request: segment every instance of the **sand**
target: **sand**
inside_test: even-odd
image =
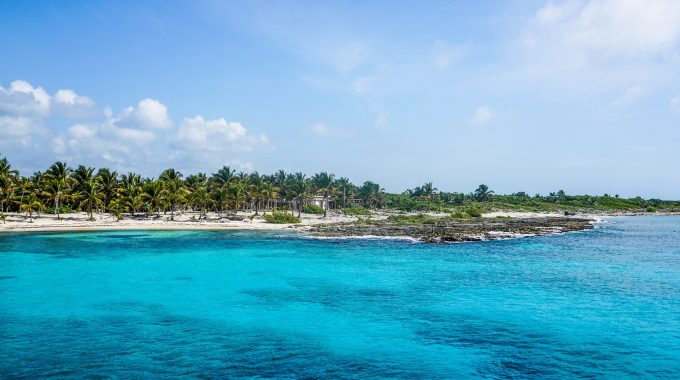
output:
[[[175,215],[175,220],[171,222],[169,213],[146,217],[141,214],[134,218],[126,215],[124,219],[119,221],[114,217],[108,214],[98,213],[94,214],[95,221],[89,221],[86,212],[62,214],[59,221],[55,215],[46,214],[34,215],[32,223],[24,213],[8,213],[4,222],[0,221],[0,231],[62,231],[85,230],[130,230],[141,229],[145,230],[202,229],[223,229],[260,230],[279,230],[291,228],[297,228],[319,224],[356,221],[358,217],[341,215],[330,213],[325,218],[320,215],[302,214],[301,224],[276,224],[266,223],[261,215],[251,219],[252,213],[240,212],[236,215],[246,218],[242,221],[232,221],[220,216],[216,213],[208,213],[208,220],[198,220],[200,214],[196,212],[186,212]],[[374,218],[382,218],[385,216],[377,215]]]

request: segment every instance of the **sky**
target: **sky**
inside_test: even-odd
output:
[[[309,173],[329,171],[358,183],[372,179],[393,193],[431,181],[439,190],[469,192],[483,182],[499,193],[546,193],[562,189],[571,194],[616,194],[680,200],[680,0],[359,1],[355,2],[235,1],[30,1],[0,0],[0,153],[25,175],[45,169],[56,160],[154,176],[172,166],[187,174],[200,171],[210,174],[226,164],[238,170],[268,173],[279,169]]]

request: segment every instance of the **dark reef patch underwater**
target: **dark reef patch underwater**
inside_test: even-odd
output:
[[[414,244],[402,241],[352,239],[331,241],[301,238],[293,233],[230,231],[125,231],[74,233],[0,233],[0,378],[116,376],[120,377],[254,377],[294,378],[313,377],[356,378],[561,378],[588,377],[625,378],[680,378],[680,217],[615,217],[596,229],[564,235],[452,245]]]

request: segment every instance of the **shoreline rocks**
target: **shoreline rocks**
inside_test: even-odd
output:
[[[441,218],[424,223],[383,220],[363,220],[356,222],[351,222],[312,226],[305,229],[313,235],[324,237],[356,237],[367,236],[390,237],[409,237],[428,243],[444,243],[495,240],[531,236],[554,235],[569,232],[585,230],[593,228],[593,220],[584,218],[562,217],[544,217],[538,218],[461,219],[460,220]]]

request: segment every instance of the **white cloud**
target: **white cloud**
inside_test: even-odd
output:
[[[60,89],[51,97],[42,87],[35,87],[26,81],[20,80],[15,80],[7,90],[0,85],[0,114],[15,115],[23,115],[37,117],[60,116],[73,119],[89,117],[95,115],[95,103],[89,97],[78,95],[75,91],[68,89]]]
[[[61,89],[56,92],[52,98],[51,108],[52,114],[59,115],[69,118],[84,118],[92,116],[96,113],[94,101],[88,97],[79,95],[74,91],[69,89]]]
[[[73,125],[66,129],[66,133],[57,134],[51,141],[52,150],[59,159],[80,162],[102,162],[102,160],[108,164],[129,164],[136,165],[140,162],[148,163],[147,157],[152,149],[152,144],[157,137],[152,131],[133,127],[122,127],[118,125],[120,117],[107,117],[103,122],[86,124],[82,123]]]
[[[112,165],[121,170],[134,170],[149,174],[149,170],[157,171],[166,166],[175,164],[193,170],[224,161],[243,170],[253,169],[253,164],[248,161],[240,161],[238,155],[242,153],[267,151],[271,149],[267,135],[249,133],[239,122],[229,122],[222,118],[207,120],[201,116],[186,118],[179,128],[174,128],[166,106],[158,100],[146,98],[116,114],[108,107],[98,108],[92,99],[69,89],[57,90],[52,97],[42,88],[33,86],[25,81],[14,81],[8,89],[0,86],[0,147],[2,154],[31,165],[31,171],[56,160],[64,160],[73,164],[85,164],[95,166]],[[67,127],[56,117],[81,120]]]
[[[636,86],[629,87],[621,96],[617,98],[613,101],[613,105],[618,107],[622,107],[631,104],[635,102],[643,96],[643,91],[639,85],[634,85]]]
[[[675,50],[680,39],[680,2],[676,0],[592,0],[588,1],[575,1],[549,2],[537,11],[525,31],[522,40],[526,46],[541,49],[551,49],[563,56],[576,54],[587,60],[597,61],[620,57],[627,58],[642,58],[650,56],[667,56]]]
[[[333,128],[323,123],[315,123],[310,126],[309,129],[312,134],[317,137],[324,138],[331,138],[344,137],[348,136],[348,132],[342,129]]]
[[[49,113],[50,97],[46,91],[40,87],[35,88],[28,82],[21,80],[17,80],[11,83],[10,87],[6,89],[0,85],[0,114],[21,115],[46,115]]]
[[[486,124],[491,121],[495,117],[495,113],[490,107],[486,105],[482,105],[476,109],[470,119],[470,122],[475,125],[482,125]]]
[[[192,118],[185,118],[182,125],[175,138],[178,148],[182,149],[206,152],[231,152],[242,151],[249,152],[260,148],[264,149],[268,147],[269,143],[267,136],[263,134],[249,135],[247,131],[239,122],[228,122],[223,118],[207,120],[203,116],[198,115]]]
[[[172,123],[168,115],[167,108],[164,104],[159,101],[154,99],[147,98],[140,101],[136,107],[129,106],[125,109],[120,117],[119,125],[139,127],[149,129],[165,129],[171,127]]]
[[[44,134],[45,130],[40,119],[23,116],[8,116],[0,116],[0,146],[4,149],[10,149],[18,147],[25,147],[30,145],[34,142],[35,138]]]

